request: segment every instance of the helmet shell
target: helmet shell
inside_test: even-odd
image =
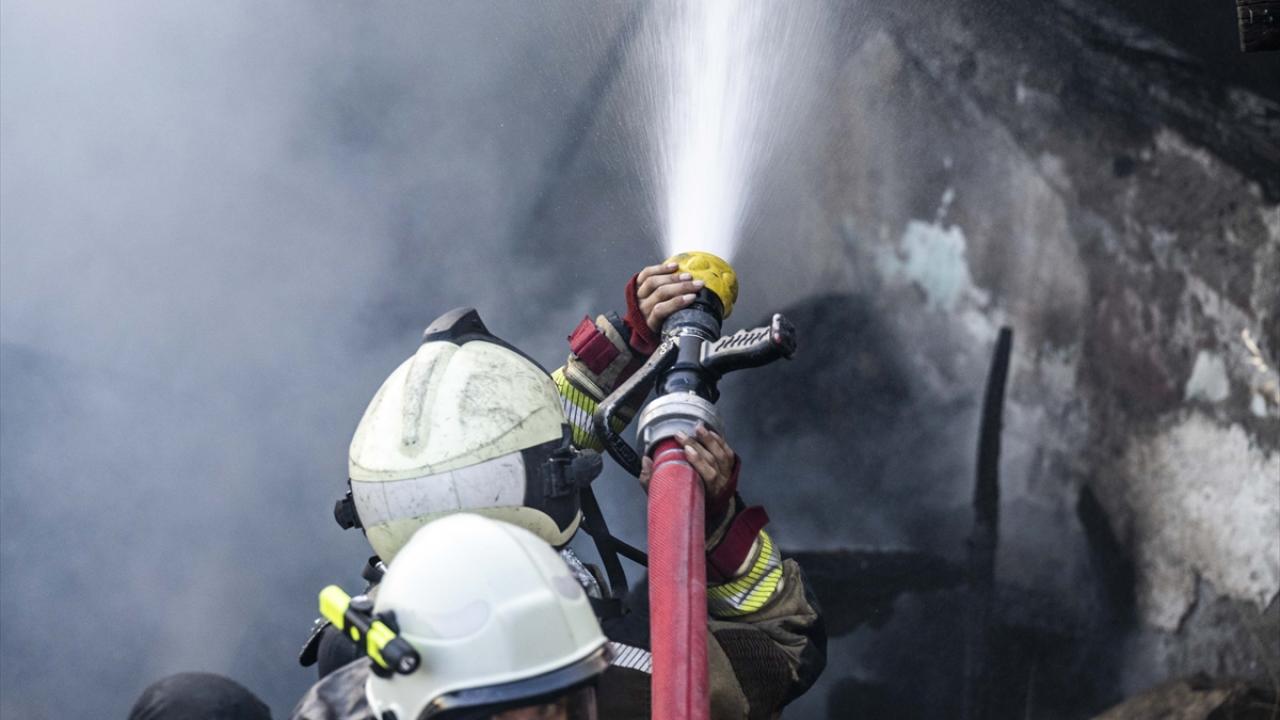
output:
[[[539,485],[538,468],[529,467],[524,451],[563,439],[567,423],[559,394],[547,373],[534,362],[490,335],[473,333],[460,338],[429,339],[387,378],[368,406],[354,434],[349,453],[349,475],[353,499],[370,544],[383,560],[389,561],[420,526],[446,514],[461,511],[480,513],[525,527],[554,545],[566,543],[579,522],[576,505],[553,518],[540,503],[543,488]]]
[[[586,595],[560,556],[540,538],[518,527],[471,514],[458,513],[420,528],[391,564],[377,594],[374,614],[393,612],[399,634],[419,652],[422,664],[410,675],[369,676],[365,693],[376,718],[390,709],[399,718],[418,718],[426,707],[448,709],[450,693],[485,688],[492,690],[488,700],[507,702],[519,699],[523,681],[557,672],[568,684],[581,683],[604,669],[601,651],[606,642]],[[546,693],[545,683],[537,690]]]

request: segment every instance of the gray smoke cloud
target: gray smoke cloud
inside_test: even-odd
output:
[[[363,407],[387,373],[412,351],[420,328],[449,306],[478,305],[493,329],[553,365],[574,314],[618,296],[627,269],[585,265],[513,240],[545,180],[547,164],[573,128],[565,126],[623,10],[566,3],[409,4],[45,3],[6,1],[2,6],[2,279],[0,286],[3,407],[1,715],[19,717],[122,717],[141,687],[169,672],[200,669],[227,673],[254,689],[283,715],[314,677],[293,660],[315,610],[315,592],[331,581],[355,587],[367,548],[361,538],[334,528],[329,509],[344,483],[346,444]],[[521,324],[520,298],[537,292],[546,303]],[[549,292],[553,280],[573,292]]]
[[[638,109],[638,71],[627,55],[649,12],[645,4],[549,3],[411,4],[43,3],[0,1],[0,493],[0,714],[24,717],[123,716],[142,687],[173,671],[223,672],[249,686],[283,716],[315,676],[295,664],[321,587],[334,581],[355,589],[368,545],[333,525],[329,510],[343,486],[347,442],[365,404],[388,373],[413,350],[422,326],[450,306],[476,305],[492,329],[552,367],[563,359],[565,334],[583,314],[621,308],[621,283],[659,253],[647,116]],[[623,473],[611,468],[597,485],[615,530],[636,544],[644,541],[643,495]],[[738,315],[751,322],[776,295],[745,297]],[[807,206],[768,213],[783,226]],[[805,189],[779,184],[778,207]],[[791,84],[812,82],[797,68]]]

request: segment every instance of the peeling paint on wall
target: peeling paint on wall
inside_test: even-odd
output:
[[[989,343],[994,338],[999,321],[992,316],[989,293],[976,285],[970,272],[966,236],[958,225],[943,225],[941,221],[954,201],[954,191],[948,187],[940,201],[935,222],[912,220],[908,222],[897,248],[887,245],[876,248],[875,267],[882,277],[892,282],[913,284],[924,294],[925,306],[928,310],[957,316],[958,322],[976,343]]]
[[[901,277],[915,283],[925,292],[928,305],[931,309],[954,313],[962,299],[973,297],[982,303],[986,295],[975,287],[965,255],[966,245],[963,231],[958,227],[913,220],[908,223],[901,240],[899,253],[883,252],[878,259],[878,267],[884,275]]]
[[[1093,669],[1056,680],[1095,700],[1196,671],[1265,681],[1279,656],[1275,648],[1237,642],[1280,587],[1280,433],[1280,395],[1271,396],[1280,341],[1271,330],[1280,301],[1280,208],[1225,153],[1221,125],[1159,123],[1135,103],[1100,116],[1064,89],[1094,88],[1099,76],[1060,66],[1027,65],[1000,44],[975,49],[965,38],[947,47],[923,40],[915,17],[906,17],[900,33],[872,29],[848,62],[841,92],[846,110],[818,188],[833,226],[841,228],[840,256],[815,244],[811,264],[845,262],[848,285],[823,288],[864,293],[901,351],[911,386],[903,416],[917,423],[927,402],[959,407],[976,400],[957,389],[980,387],[993,328],[1008,323],[1016,335],[1001,458],[1000,584],[1055,598],[1054,610],[1026,610],[1033,626],[1054,626],[1078,643],[1071,660]],[[928,447],[936,458],[908,504],[939,503],[936,518],[966,516],[972,429],[959,412],[949,430],[956,443]],[[889,676],[918,660],[904,653],[901,666],[870,653],[859,656],[869,675]],[[880,508],[888,538],[905,512],[897,506]],[[918,630],[905,624],[889,627],[885,644],[900,642]],[[1098,505],[1087,529],[1079,507],[1085,495]],[[1150,79],[1142,76],[1135,97],[1149,101]],[[1184,111],[1213,110],[1192,97]],[[1257,351],[1241,341],[1247,327]],[[928,32],[945,35],[941,19]],[[913,483],[890,471],[891,482]]]
[[[1228,596],[1264,607],[1280,592],[1280,508],[1275,501],[1280,468],[1280,454],[1265,452],[1252,443],[1241,425],[1223,426],[1196,412],[1152,438],[1133,440],[1122,463],[1129,479],[1122,507],[1112,507],[1112,512],[1126,523],[1138,572],[1137,602],[1143,619],[1156,627],[1175,631],[1196,600],[1196,578],[1203,577]]]
[[[1201,350],[1197,356],[1185,389],[1185,399],[1190,400],[1200,399],[1212,402],[1219,402],[1229,397],[1230,387],[1225,362],[1216,354]]]

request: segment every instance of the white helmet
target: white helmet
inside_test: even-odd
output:
[[[566,544],[580,523],[578,490],[598,474],[601,461],[593,454],[581,456],[570,445],[570,432],[557,389],[545,370],[518,350],[490,334],[474,309],[461,307],[443,315],[428,327],[419,350],[392,373],[371,401],[353,436],[349,458],[350,493],[334,511],[343,527],[362,526],[372,547],[387,562],[420,526],[444,515],[461,511],[475,512],[524,527],[555,546]]]
[[[407,641],[421,657],[417,668],[409,674],[371,673],[364,689],[374,717],[401,720],[420,720],[463,708],[492,711],[564,699],[568,707],[594,705],[594,680],[609,664],[607,644],[585,593],[559,555],[541,539],[519,527],[460,512],[421,528],[405,546],[385,574],[373,609],[374,617],[389,618],[398,626],[397,635]]]

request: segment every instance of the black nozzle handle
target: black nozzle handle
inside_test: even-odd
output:
[[[599,403],[593,417],[593,430],[611,457],[622,467],[634,476],[639,476],[641,469],[641,458],[634,448],[614,428],[615,418],[619,409],[630,402],[640,399],[650,391],[657,376],[666,370],[675,362],[677,346],[673,338],[666,338],[641,368]]]
[[[747,330],[740,330],[731,335],[723,337],[711,344],[704,345],[702,361],[703,367],[719,377],[729,372],[762,366],[781,358],[789,359],[795,352],[797,343],[794,326],[781,314],[774,314],[769,325]]]

